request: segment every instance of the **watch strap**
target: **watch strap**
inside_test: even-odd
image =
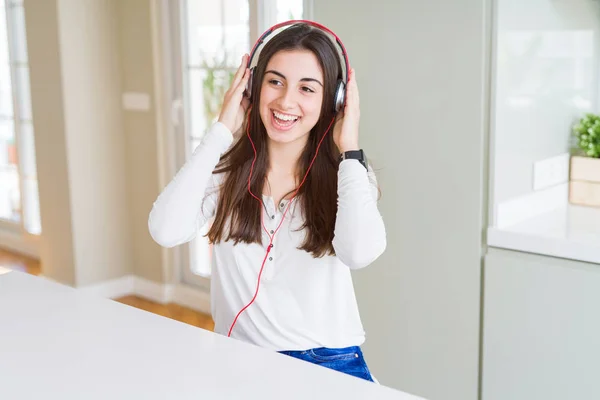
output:
[[[355,159],[357,160],[368,170],[365,153],[362,149],[358,150],[355,150],[343,152],[340,155],[340,162],[347,159]]]

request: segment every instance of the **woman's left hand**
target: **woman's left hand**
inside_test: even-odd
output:
[[[355,71],[351,68],[348,78],[348,82],[346,90],[346,99],[344,108],[337,115],[333,132],[333,139],[340,152],[344,152],[354,150],[359,150],[358,139],[360,113],[359,104],[359,96],[358,89],[355,78]]]

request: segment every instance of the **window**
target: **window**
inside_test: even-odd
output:
[[[14,226],[22,225],[30,234],[39,234],[41,230],[35,156],[34,135],[32,119],[29,83],[29,72],[23,0],[0,0],[0,219]]]
[[[177,132],[182,139],[179,147],[183,149],[179,166],[188,159],[200,141],[207,128],[217,119],[225,91],[227,90],[244,53],[249,53],[254,42],[263,31],[276,23],[291,19],[309,18],[305,11],[310,3],[305,0],[181,0],[178,5],[179,20],[173,38],[180,38],[173,44],[181,50],[174,53],[179,55],[179,68],[173,71],[182,74],[182,79],[174,78],[174,82],[179,82],[180,88],[175,88],[174,93],[181,93],[181,99],[175,97],[174,104],[183,104],[183,117],[184,123]],[[210,276],[210,247],[205,237],[207,226],[191,244],[184,258],[189,259],[189,268],[184,266],[184,281],[193,281],[194,277],[188,275],[190,270],[203,277]]]

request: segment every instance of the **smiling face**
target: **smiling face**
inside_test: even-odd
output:
[[[316,56],[311,51],[305,50],[278,51],[268,62],[261,86],[260,103],[260,115],[270,141],[281,144],[301,141],[305,143],[312,129],[318,121],[323,100],[324,86],[323,72]]]

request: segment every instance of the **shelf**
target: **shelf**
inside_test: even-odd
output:
[[[489,246],[569,259],[600,264],[600,208],[576,206],[568,204],[509,226],[500,228],[491,226],[488,230],[488,241]]]

